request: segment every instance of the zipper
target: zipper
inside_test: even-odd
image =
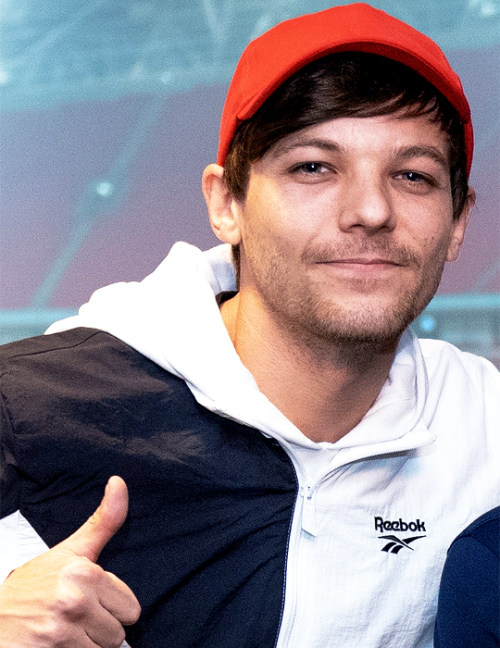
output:
[[[310,478],[300,489],[300,494],[303,498],[302,513],[301,526],[304,531],[313,536],[317,535],[315,519],[315,502],[316,484]]]
[[[286,442],[276,439],[287,454],[294,467],[296,475],[298,490],[290,527],[285,568],[285,580],[283,596],[281,619],[275,642],[275,648],[288,648],[296,617],[298,604],[298,569],[302,526],[298,522],[298,516],[302,517],[304,503],[303,492],[304,486],[303,481],[306,474],[303,467]],[[302,499],[302,503],[299,511],[299,503]],[[288,600],[290,609],[286,609]]]
[[[317,488],[328,476],[355,462],[394,453],[408,452],[433,442],[435,438],[429,438],[426,443],[410,443],[405,447],[372,451],[362,456],[352,457],[336,466],[328,468],[315,482],[309,478],[305,479],[307,474],[302,465],[286,442],[277,435],[259,430],[262,435],[272,438],[279,444],[289,457],[294,467],[298,484],[298,494],[291,522],[285,568],[285,584],[283,597],[281,618],[275,642],[275,648],[289,648],[297,616],[299,595],[298,570],[302,531],[312,536],[317,536],[315,517],[315,500]],[[228,410],[220,408],[211,408],[215,413],[249,427],[255,427],[250,424],[230,414]],[[300,509],[297,504],[301,501]]]
[[[317,534],[315,520],[315,499],[316,489],[319,483],[333,471],[327,471],[315,482],[311,479],[303,480],[306,474],[299,462],[286,447],[282,445],[289,455],[295,468],[299,486],[297,502],[302,502],[299,511],[296,503],[289,539],[289,552],[287,557],[285,587],[282,618],[276,641],[275,648],[289,648],[297,615],[299,596],[299,572],[298,568],[300,556],[300,548],[302,531],[314,536]],[[289,609],[285,611],[285,606],[287,597],[289,602]]]

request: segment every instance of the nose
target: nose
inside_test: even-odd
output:
[[[344,204],[341,211],[339,225],[342,230],[347,231],[353,228],[363,228],[369,233],[375,233],[381,230],[390,231],[394,229],[395,223],[395,216],[389,188],[383,177],[378,175],[371,169],[363,173],[359,173],[349,179],[345,186]]]

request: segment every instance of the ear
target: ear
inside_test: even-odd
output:
[[[207,206],[211,228],[216,236],[223,242],[233,245],[239,245],[241,238],[241,234],[239,224],[239,214],[241,210],[238,202],[234,199],[227,186],[223,176],[224,170],[222,166],[215,164],[210,164],[205,169],[202,176],[202,190]]]
[[[465,233],[469,219],[470,213],[475,204],[475,192],[473,188],[469,187],[465,205],[459,217],[454,222],[454,228],[452,232],[448,249],[446,260],[449,262],[455,262],[458,258],[463,244]]]

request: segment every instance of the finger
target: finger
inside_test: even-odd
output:
[[[133,625],[138,619],[141,612],[141,607],[136,597],[131,589],[121,580],[115,575],[106,571],[107,581],[100,590],[100,605],[104,608],[124,625]]]
[[[88,638],[95,644],[101,648],[119,648],[125,639],[125,631],[121,623],[103,608],[99,606],[99,610],[94,611],[93,615],[85,625],[85,632]]]
[[[128,492],[127,487],[123,479],[117,476],[113,476],[108,481],[103,498],[98,508],[90,518],[73,534],[57,546],[70,551],[76,555],[87,558],[93,562],[96,562],[102,550],[123,524],[127,516],[128,510]]]

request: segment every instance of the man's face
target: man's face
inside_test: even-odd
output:
[[[382,343],[397,340],[402,331],[425,307],[437,289],[445,261],[457,259],[466,223],[466,215],[453,222],[447,138],[426,116],[408,117],[400,114],[366,118],[340,118],[304,129],[281,140],[259,162],[252,164],[246,200],[235,207],[241,249],[241,291],[252,290],[261,312],[304,339]]]

